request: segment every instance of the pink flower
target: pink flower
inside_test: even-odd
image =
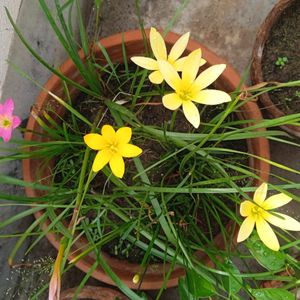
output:
[[[14,107],[14,103],[13,99],[8,99],[3,103],[5,104],[0,104],[0,137],[2,137],[4,142],[8,142],[11,138],[13,129],[14,129],[20,125],[21,121],[21,120],[18,116],[14,116],[13,113]]]

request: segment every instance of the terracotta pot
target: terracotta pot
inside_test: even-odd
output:
[[[115,299],[124,300],[128,300],[128,298],[118,291],[109,288],[94,286],[85,286],[77,297],[76,299],[84,299],[105,300],[117,300]],[[77,288],[71,288],[61,293],[61,300],[72,300],[74,295]]]
[[[253,84],[257,84],[265,81],[264,78],[262,68],[262,60],[264,48],[267,41],[272,28],[277,22],[286,9],[293,4],[297,0],[280,0],[273,8],[267,17],[258,30],[253,50],[252,56],[251,75],[251,79]],[[271,98],[268,93],[263,93],[259,98],[260,102],[266,110],[270,117],[275,118],[281,117],[286,114],[281,110],[273,103]],[[296,136],[300,137],[300,126],[289,125],[281,126],[281,127],[288,132]]]
[[[118,34],[102,39],[101,43],[106,49],[113,62],[122,62],[122,50],[121,46],[123,37],[125,42],[128,57],[135,55],[140,55],[144,53],[144,42],[140,31],[130,31],[123,34]],[[114,272],[131,288],[139,288],[132,283],[132,278],[139,270],[139,265],[120,260],[103,253],[103,255]],[[164,278],[164,272],[168,271],[168,265],[156,264],[152,264],[148,268],[140,288],[143,289],[160,289]],[[230,92],[234,90],[239,84],[241,80],[240,76],[235,72],[231,66],[227,64],[227,68],[217,81],[218,88]],[[190,40],[185,53],[189,53],[198,48],[202,49],[203,56],[207,61],[208,66],[226,62],[208,49],[196,41]],[[248,140],[248,150],[258,156],[269,159],[269,146],[268,141],[264,138],[256,138]],[[23,169],[24,179],[29,182],[34,182],[39,179],[37,176],[40,165],[40,162],[36,160],[24,160],[23,165]],[[240,109],[239,117],[254,120],[260,120],[262,117],[259,108],[255,102],[249,102]],[[49,105],[54,106],[58,112],[61,108],[44,90],[38,97],[36,102],[35,109],[37,113],[45,108]],[[268,179],[269,167],[267,163],[257,159],[252,159],[250,162],[251,167],[256,170],[261,179],[265,181]],[[68,60],[59,68],[65,75],[76,81],[82,81],[82,80],[76,68],[71,60]],[[35,120],[33,116],[30,116],[27,127],[28,131],[25,135],[26,140],[40,140],[41,138],[30,131],[41,132],[41,129]],[[59,96],[63,96],[63,91],[60,80],[57,76],[52,76],[44,87]],[[170,276],[167,287],[177,286],[179,277],[185,274],[183,267],[176,266]],[[85,272],[89,270],[95,261],[93,255],[87,255],[83,259],[76,263],[77,267]],[[106,283],[113,284],[112,280],[105,273],[100,267],[91,275],[95,278]],[[71,252],[78,255],[83,246],[87,243],[86,238],[80,238],[74,245]],[[54,234],[49,231],[46,236],[54,247],[58,248],[61,237]],[[180,36],[174,33],[169,33],[166,37],[166,43],[168,47],[174,44]],[[42,195],[40,191],[26,188],[27,195],[31,197],[38,197]],[[220,247],[224,247],[224,242],[220,234],[215,240],[216,244]],[[205,263],[209,264],[210,262],[208,257],[202,253],[198,255]],[[51,166],[44,172],[44,179],[51,173]],[[98,47],[95,51],[95,57],[101,57],[101,53]],[[50,223],[49,220],[43,225],[45,230]],[[71,92],[73,97],[77,94],[74,88]],[[40,217],[43,212],[38,212],[35,217]],[[84,60],[83,53],[79,52],[83,60]],[[72,254],[69,259],[73,259]],[[39,182],[43,182],[42,178]]]

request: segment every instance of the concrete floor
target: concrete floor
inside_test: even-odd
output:
[[[13,29],[10,25],[4,9],[0,9],[0,42],[1,40],[0,47],[0,99],[1,97],[2,91],[2,87],[4,83],[5,76],[7,69],[8,66],[6,61],[9,51],[13,36]],[[8,9],[11,13],[13,19],[16,20],[21,2],[21,0],[2,0],[1,3],[1,7],[7,7]]]
[[[209,47],[235,67],[238,71],[243,72],[248,66],[257,29],[277,0],[190,0],[186,6],[181,16],[174,25],[172,30],[179,33],[191,32],[192,37]],[[27,293],[37,286],[39,280],[47,280],[47,275],[25,274],[20,275],[18,271],[8,269],[5,259],[12,246],[12,241],[0,240],[0,248],[1,252],[0,261],[0,299],[28,299]],[[107,0],[103,7],[101,30],[101,36],[106,36],[114,33],[137,28],[138,24],[133,0],[116,1]],[[141,0],[141,9],[146,27],[154,26],[158,28],[164,28],[174,14],[180,4],[180,0]],[[3,89],[3,98],[13,96],[20,105],[19,112],[24,118],[28,113],[29,107],[31,106],[38,91],[33,85],[14,75],[12,70],[9,70],[8,79]],[[300,169],[299,150],[273,143],[272,148],[272,159]],[[44,48],[43,50],[49,61],[55,65],[63,58],[63,54],[55,55],[55,51],[51,47],[51,36],[48,32],[45,36],[37,37]],[[46,255],[55,257],[55,252],[45,239],[29,255],[29,261],[38,260]],[[32,75],[42,83],[46,80],[48,75],[36,64],[32,63],[29,69]],[[71,278],[64,279],[64,288],[74,286],[83,275],[80,271],[73,272]],[[12,50],[12,59],[21,64],[25,60],[33,60],[24,52],[21,59],[16,48]],[[11,232],[18,231],[31,222],[30,218],[14,226],[7,229]],[[177,299],[176,289],[171,289],[165,293],[163,299]],[[299,218],[299,207],[288,208],[292,215]],[[14,174],[18,170],[18,166],[8,166],[7,173]],[[0,219],[16,212],[0,210]],[[34,29],[30,38],[35,42]],[[23,193],[22,189],[11,193]],[[19,259],[21,260],[24,253],[20,252]],[[32,30],[28,25],[25,29]],[[9,287],[8,294],[4,293]],[[2,189],[8,189],[4,185]],[[27,9],[27,14],[31,13]]]

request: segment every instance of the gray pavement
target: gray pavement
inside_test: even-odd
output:
[[[190,0],[182,15],[171,30],[181,34],[190,31],[192,37],[209,47],[233,65],[238,71],[243,72],[247,67],[249,63],[256,32],[260,24],[276,1],[269,0]],[[52,34],[45,25],[45,21],[38,10],[38,6],[35,1],[23,1],[18,20],[18,23],[34,46],[38,48],[43,56],[55,66],[62,62],[65,56],[62,50],[58,47]],[[46,271],[43,275],[38,275],[33,272],[24,273],[8,269],[6,262],[6,258],[11,250],[14,241],[0,239],[0,299],[28,299],[28,294],[40,284],[39,280],[47,280],[48,276]],[[101,33],[102,37],[118,32],[134,29],[138,27],[133,0],[118,1],[114,0],[109,0],[104,3],[101,26]],[[18,76],[13,69],[9,68],[3,90],[3,99],[10,96],[14,97],[17,103],[17,113],[24,118],[28,115],[29,110],[39,90],[31,83]],[[141,0],[141,9],[146,27],[154,26],[158,28],[164,28],[180,4],[179,0]],[[45,82],[49,74],[40,66],[24,51],[16,39],[12,46],[10,59],[41,83]],[[299,150],[294,148],[272,143],[272,159],[300,169]],[[29,262],[42,262],[39,260],[55,256],[55,252],[45,239],[29,254]],[[64,280],[63,288],[75,286],[84,275],[79,271],[74,272],[71,276]],[[7,229],[4,233],[20,231],[33,220],[29,218]],[[16,213],[20,208],[15,208],[0,209],[0,220]],[[17,166],[8,166],[0,172],[19,175]],[[163,299],[177,299],[176,289],[171,289],[165,293]],[[290,213],[299,219],[299,205],[295,207],[287,207]],[[28,246],[29,240],[19,255],[20,262]],[[11,193],[22,193],[22,190],[10,190]],[[87,7],[87,16],[90,11]],[[1,190],[9,188],[4,186]],[[39,299],[45,299],[42,295]]]

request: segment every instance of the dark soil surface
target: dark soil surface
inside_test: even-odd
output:
[[[263,76],[265,81],[272,81],[285,82],[299,80],[300,78],[300,1],[296,0],[294,4],[289,7],[281,16],[276,24],[272,28],[263,52],[262,64]],[[295,87],[291,88],[286,88],[270,92],[269,94],[273,102],[280,109],[287,114],[296,113],[300,113],[300,87]],[[288,60],[282,65],[276,65],[283,58]]]

